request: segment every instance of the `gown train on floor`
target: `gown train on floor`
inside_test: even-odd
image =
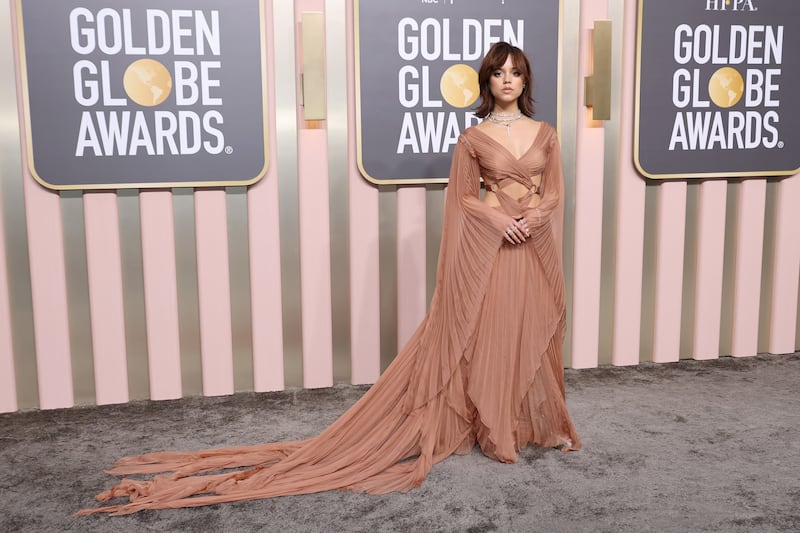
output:
[[[477,442],[486,455],[502,462],[515,462],[519,450],[529,443],[550,447],[581,448],[578,436],[567,412],[561,355],[565,329],[565,295],[561,259],[561,221],[563,217],[563,180],[557,135],[553,127],[543,122],[530,148],[519,159],[475,126],[464,131],[454,149],[435,289],[427,316],[376,383],[334,423],[317,436],[305,440],[186,452],[158,452],[120,459],[108,473],[115,475],[160,474],[149,480],[127,479],[96,497],[101,502],[124,496],[129,502],[82,510],[79,514],[105,512],[121,515],[142,510],[187,507],[341,489],[377,494],[411,489],[420,485],[433,465],[454,453],[469,453]],[[493,207],[480,200],[480,176],[489,184],[511,179],[530,186],[532,178],[541,174],[541,202],[533,209],[499,193],[501,206]],[[525,216],[531,227],[531,237],[521,245],[507,245],[503,237],[510,216]]]

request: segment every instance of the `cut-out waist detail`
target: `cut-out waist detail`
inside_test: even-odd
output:
[[[501,191],[499,191],[501,196],[492,191],[487,191],[482,201],[493,208],[501,210],[512,216],[521,216],[525,210],[537,207],[541,201],[541,196],[537,193],[530,192],[519,198],[514,198],[509,196]]]
[[[509,189],[514,188],[514,183],[519,183],[520,187],[515,188],[524,194],[525,194],[525,185],[510,179],[505,179],[504,182],[511,182],[507,185],[501,187],[500,182],[487,182],[486,184],[487,192],[490,191],[494,193],[500,192]],[[539,183],[533,183],[527,190],[527,192],[531,192],[538,195],[539,189]],[[515,197],[508,195],[513,198]]]

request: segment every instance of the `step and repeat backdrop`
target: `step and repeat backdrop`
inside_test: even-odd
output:
[[[11,75],[0,82],[0,172],[0,412],[256,391],[374,382],[423,315],[433,290],[446,183],[453,147],[461,131],[477,122],[477,70],[488,47],[502,39],[522,48],[532,62],[537,118],[560,128],[566,185],[565,272],[570,295],[565,364],[574,368],[793,352],[800,344],[798,285],[800,209],[800,116],[795,95],[800,93],[799,3],[782,0],[301,0],[164,0],[155,4],[125,0],[13,0],[0,15],[0,66]],[[593,75],[592,33],[596,20],[612,21],[610,121],[592,121],[583,100],[584,77]],[[303,95],[304,13],[321,12],[324,29],[320,41],[327,120],[305,121]]]
[[[640,0],[635,159],[641,173],[650,178],[756,177],[791,175],[800,170],[800,106],[796,97],[800,92],[800,35],[794,22],[800,21],[800,3],[780,0],[678,0],[670,1]]]

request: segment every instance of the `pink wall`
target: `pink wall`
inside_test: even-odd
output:
[[[584,85],[579,83],[577,101],[573,105],[579,106],[577,126],[577,154],[575,172],[575,217],[572,317],[572,367],[577,368],[597,367],[599,359],[599,331],[600,317],[603,210],[603,181],[598,170],[603,168],[605,133],[602,122],[592,120],[591,111],[581,106],[584,99]],[[594,21],[607,19],[608,2],[604,1],[582,2],[580,16],[579,79],[592,74],[591,53]]]

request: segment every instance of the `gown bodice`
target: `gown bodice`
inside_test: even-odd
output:
[[[502,209],[509,215],[517,218],[523,216],[535,195],[539,194],[544,184],[533,181],[542,174],[548,159],[551,136],[556,132],[549,124],[542,122],[533,140],[527,150],[517,159],[506,147],[478,128],[472,127],[464,131],[463,137],[472,155],[478,159],[481,173],[486,189],[495,193]],[[527,189],[527,193],[519,197],[510,196],[505,190],[511,182],[518,182]]]

